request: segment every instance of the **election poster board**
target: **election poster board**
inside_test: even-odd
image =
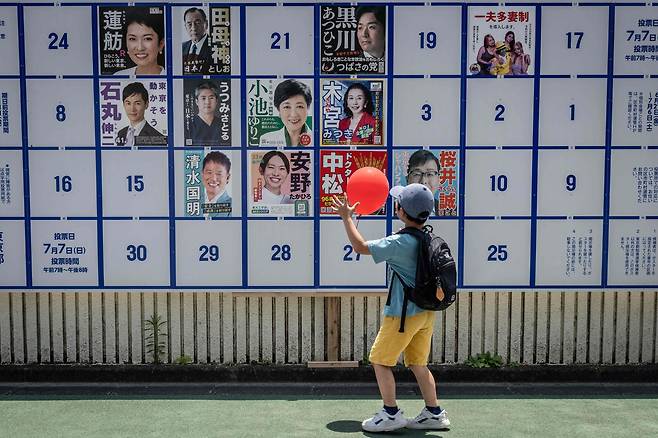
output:
[[[392,185],[425,184],[436,199],[428,224],[449,243],[457,262],[459,288],[497,290],[658,288],[658,5],[643,2],[507,3],[430,2],[332,3],[240,1],[226,5],[213,3],[45,2],[28,1],[0,6],[0,289],[169,290],[190,288],[216,291],[385,290],[387,268],[354,251],[332,206],[334,196],[345,198],[350,175],[366,166],[381,170]],[[365,239],[375,240],[397,231],[402,226],[389,198],[378,211],[354,219]]]

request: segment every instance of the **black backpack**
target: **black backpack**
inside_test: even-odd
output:
[[[412,227],[407,227],[399,231],[398,234],[411,234],[419,240],[415,281],[415,287],[408,287],[395,270],[392,275],[397,277],[404,289],[404,297],[402,309],[400,328],[399,332],[404,332],[404,326],[408,301],[412,301],[418,306],[426,310],[439,311],[447,309],[456,299],[456,265],[446,242],[440,237],[436,236],[432,233],[433,229],[430,225],[426,225],[422,230]],[[444,298],[440,301],[435,293],[440,286],[444,293]],[[389,306],[393,280],[391,281],[387,302]]]

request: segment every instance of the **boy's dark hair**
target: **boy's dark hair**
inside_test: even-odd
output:
[[[360,82],[356,82],[349,86],[345,93],[343,99],[343,111],[348,117],[352,117],[353,113],[348,106],[347,99],[349,92],[353,89],[357,89],[361,90],[364,94],[364,104],[363,111],[371,115],[372,115],[374,108],[372,101],[372,96],[370,90]]]
[[[386,25],[386,15],[384,6],[360,6],[356,8],[355,13],[357,24],[363,14],[368,13],[373,13],[377,21],[384,26]]]
[[[412,217],[407,214],[407,216],[411,222],[412,222],[418,225],[423,225],[428,220],[429,216],[428,214],[427,217],[423,218],[418,218]],[[406,215],[406,210],[405,213]]]
[[[231,168],[231,164],[230,160],[224,153],[217,151],[212,151],[206,155],[203,161],[202,168],[202,172],[206,166],[208,162],[214,162],[224,166],[226,169],[227,173],[229,173]]]
[[[278,84],[275,89],[273,102],[276,108],[278,109],[282,102],[294,96],[299,95],[303,96],[308,108],[312,102],[312,97],[310,88],[306,84],[295,79],[287,79]]]
[[[126,14],[125,25],[123,31],[123,43],[125,48],[126,41],[127,29],[130,24],[135,23],[152,28],[156,33],[158,37],[158,43],[164,40],[163,15],[157,15],[148,13],[146,9],[141,7],[127,8]]]
[[[207,22],[207,18],[206,14],[204,10],[196,7],[191,7],[184,12],[183,20],[185,21],[187,14],[190,13],[197,12],[201,14],[203,18],[204,22]]]
[[[148,104],[149,102],[149,97],[148,92],[145,87],[141,82],[134,82],[127,85],[122,91],[122,101],[125,101],[126,99],[134,94],[140,94],[144,101]]]

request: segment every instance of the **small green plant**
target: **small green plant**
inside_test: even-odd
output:
[[[484,353],[480,353],[475,356],[470,356],[465,362],[466,365],[471,367],[478,368],[497,368],[503,365],[503,360],[501,356],[497,354],[493,354],[489,352]]]
[[[190,356],[183,354],[182,354],[177,358],[175,359],[174,363],[180,365],[184,365],[189,364],[193,362],[193,360]]]
[[[166,321],[165,322],[159,314],[152,314],[149,319],[145,320],[145,330],[147,334],[145,339],[146,343],[145,344],[147,351],[147,353],[151,355],[154,363],[158,364],[162,362],[162,358],[165,354],[167,345],[166,340],[167,335],[164,328]]]

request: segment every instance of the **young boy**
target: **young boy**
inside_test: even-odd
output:
[[[383,400],[383,409],[372,417],[361,422],[363,430],[370,432],[390,431],[405,427],[415,429],[446,429],[450,424],[446,411],[440,408],[436,395],[436,385],[433,377],[427,366],[434,323],[434,312],[421,309],[412,302],[408,302],[404,332],[399,332],[404,292],[399,279],[390,272],[395,271],[409,287],[413,287],[415,280],[418,241],[414,236],[407,234],[394,234],[378,240],[365,241],[357,229],[351,218],[357,204],[353,207],[334,196],[334,209],[342,218],[348,238],[355,251],[361,254],[372,255],[376,264],[386,260],[389,267],[389,281],[391,285],[390,303],[386,305],[382,325],[370,352],[369,360],[373,364],[379,389]],[[433,210],[434,200],[431,191],[423,184],[411,184],[405,187],[397,186],[392,188],[390,194],[394,199],[394,208],[397,216],[406,226],[421,229]],[[420,388],[426,407],[413,419],[405,419],[403,411],[397,408],[395,382],[392,370],[401,352],[404,352],[405,365],[412,370]]]

